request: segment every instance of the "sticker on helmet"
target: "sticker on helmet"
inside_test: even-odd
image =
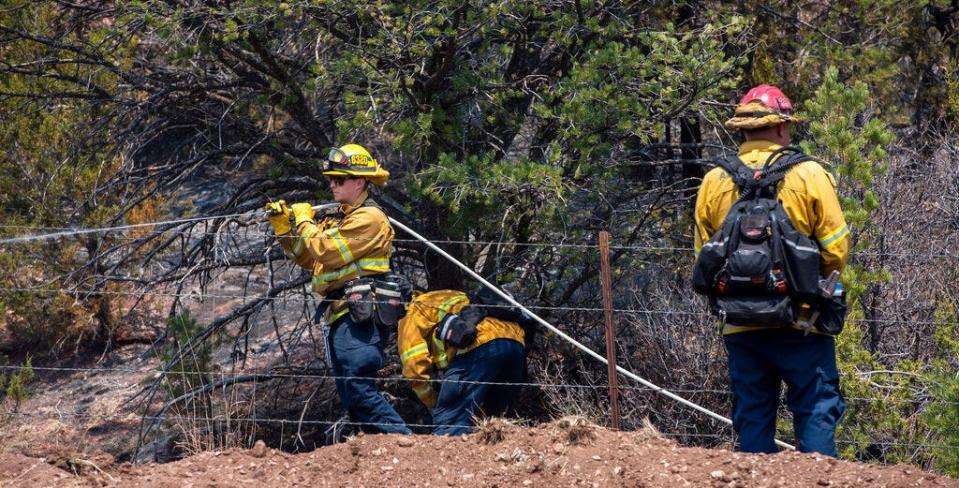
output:
[[[350,161],[353,166],[358,166],[365,167],[372,166],[373,159],[363,154],[355,154],[350,157]]]

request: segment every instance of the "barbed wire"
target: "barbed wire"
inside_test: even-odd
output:
[[[0,293],[39,293],[93,296],[129,296],[134,297],[153,296],[171,298],[183,298],[196,300],[211,299],[222,299],[248,301],[288,301],[314,303],[318,303],[322,300],[311,295],[304,296],[292,295],[273,296],[259,295],[221,295],[208,293],[186,292],[179,293],[151,291],[136,291],[84,290],[64,288],[24,288],[0,287]],[[895,324],[932,325],[958,325],[959,320],[924,320],[884,318],[847,318],[847,322]],[[715,315],[707,311],[698,312],[692,311],[652,309],[613,308],[613,313],[659,315],[678,315],[694,317],[715,317]],[[606,311],[601,307],[584,307],[537,305],[527,305],[527,308],[535,310],[548,310],[570,312],[586,312],[597,313]],[[488,308],[515,308],[508,304],[481,305]],[[376,300],[359,300],[354,303],[383,303]],[[401,302],[399,304],[410,305],[418,302]]]
[[[461,428],[463,425],[453,424],[421,423],[408,423],[400,424],[380,422],[361,422],[341,419],[335,420],[320,420],[276,418],[266,417],[231,417],[227,415],[213,417],[178,415],[161,415],[139,414],[133,412],[104,414],[59,411],[45,412],[34,412],[12,411],[0,414],[1,415],[40,418],[78,418],[92,420],[125,419],[136,419],[157,422],[165,421],[178,422],[233,423],[272,423],[284,425],[311,425],[334,426],[377,427],[395,428],[399,425],[414,428]],[[733,439],[732,434],[689,432],[673,432],[657,430],[661,435],[676,437],[714,438]]]
[[[477,240],[431,239],[434,244],[457,245],[465,245],[550,248],[598,249],[599,245],[594,236],[582,237],[585,243],[563,242],[569,236],[565,236],[558,242],[523,242],[503,240]],[[872,257],[901,257],[946,258],[959,259],[959,254],[944,252],[937,253],[929,252],[891,252],[863,251],[852,254],[853,256]],[[190,229],[187,234],[199,236],[207,235],[216,237],[235,236],[269,238],[292,237],[291,235],[279,235],[261,231],[243,230],[199,231]],[[692,255],[695,250],[690,246],[645,245],[621,245],[611,244],[609,248],[615,250],[685,253]],[[0,245],[22,242],[32,238],[42,238],[45,234],[26,234],[0,240]],[[364,241],[383,240],[379,237],[339,236],[342,241]],[[396,237],[390,240],[394,243],[407,244],[417,244],[421,242],[416,239],[408,239]],[[56,230],[64,236],[71,235],[71,228],[49,227],[37,227],[41,229]],[[144,237],[115,236],[110,239],[133,241],[141,241]],[[161,234],[176,230],[176,228],[146,231],[149,234]],[[142,227],[160,224],[132,224],[123,228],[130,227],[138,229]],[[0,225],[0,229],[5,228],[31,228],[26,226]],[[334,238],[317,235],[309,239],[335,240]],[[79,232],[86,233],[96,229],[75,229]],[[104,228],[102,232],[113,232],[115,228]],[[188,222],[195,219],[183,219]]]
[[[296,426],[300,425],[378,427],[394,428],[401,424],[377,422],[361,422],[346,420],[319,420],[260,417],[232,417],[228,415],[210,417],[202,416],[137,414],[133,412],[105,414],[59,411],[37,412],[9,411],[0,415],[36,418],[76,418],[92,420],[138,419],[143,421],[160,422],[166,421],[173,422],[243,424],[275,424]],[[959,445],[899,442],[891,441],[865,441],[854,439],[836,439],[836,443],[873,446],[908,447],[926,449],[959,449]],[[659,434],[670,437],[683,438],[723,439],[734,440],[734,434],[691,432],[681,432],[657,430]],[[463,426],[454,424],[416,423],[404,423],[405,427],[426,429],[445,428],[457,428]]]
[[[560,383],[518,382],[498,382],[436,378],[423,379],[400,376],[353,376],[333,375],[322,373],[293,373],[273,372],[269,370],[261,371],[244,371],[240,374],[228,374],[222,371],[170,371],[165,373],[158,370],[141,370],[117,368],[68,368],[46,367],[30,367],[36,371],[60,371],[101,373],[108,372],[163,374],[167,376],[217,376],[223,378],[236,378],[246,375],[260,375],[267,376],[271,379],[285,378],[289,379],[304,378],[328,380],[372,380],[380,382],[427,382],[433,384],[441,384],[445,383],[496,386],[542,387],[552,388],[591,389],[608,389],[608,385],[568,384]],[[619,390],[657,391],[644,386],[619,386]],[[0,370],[22,370],[25,366],[0,366]],[[707,390],[683,389],[669,390],[675,392],[702,392]],[[718,393],[727,393],[721,390],[712,390]]]
[[[216,299],[293,301],[320,302],[318,298],[298,296],[280,296],[272,297],[260,295],[251,297],[247,295],[222,295],[186,292],[182,293],[145,291],[137,292],[128,292],[101,290],[73,290],[62,288],[49,289],[31,288],[0,288],[0,292],[25,293],[62,293],[72,295],[105,295],[128,296],[159,296],[171,298],[211,298]],[[638,313],[699,316],[709,314],[705,312],[695,312],[660,310],[630,309],[614,309],[613,312],[628,313]],[[586,312],[603,312],[603,308],[592,307],[542,306],[530,305],[526,308],[541,310],[573,311]],[[481,305],[490,308],[515,308],[511,305],[506,304]],[[381,301],[371,300],[359,300],[353,303],[381,303]],[[401,302],[396,303],[410,305],[418,302]]]
[[[585,248],[598,249],[598,243],[535,242],[501,241],[437,239],[431,239],[431,242],[439,244],[470,245],[495,245],[529,247],[570,248]],[[281,235],[268,232],[247,230],[232,230],[208,231],[188,230],[188,234],[198,236],[214,236],[218,237],[233,236],[268,238],[295,237],[290,235]],[[689,247],[641,246],[611,246],[610,249],[622,249],[684,251],[692,252],[693,248]],[[340,240],[349,241],[365,241],[383,240],[378,237],[340,236]],[[115,236],[110,239],[135,241],[142,240],[142,236]],[[29,234],[11,237],[15,239],[42,238],[45,234]],[[420,243],[415,239],[407,239],[395,237],[391,241],[395,243]],[[153,231],[147,231],[148,234],[162,234],[176,229],[164,229]],[[310,239],[333,240],[333,238],[317,235]],[[70,228],[49,228],[67,234]],[[0,226],[1,229],[8,226]]]
[[[176,219],[159,222],[128,224],[116,226],[100,228],[71,228],[46,234],[37,234],[16,236],[0,239],[0,245],[51,239],[69,236],[121,231],[146,227],[164,226],[167,225],[174,226],[185,223],[197,222],[222,218],[233,218],[249,214],[250,212],[200,217],[195,217]]]
[[[303,420],[282,418],[256,417],[206,417],[198,416],[138,414],[133,412],[108,414],[92,414],[88,413],[56,411],[52,412],[25,412],[17,411],[4,414],[18,416],[48,418],[64,417],[94,419],[129,419],[133,418],[150,421],[222,422],[227,423],[273,423],[297,425],[350,425],[364,427],[395,427],[399,425],[405,425],[409,427],[427,428],[444,427],[462,427],[454,424],[423,424],[409,423],[399,424],[372,422],[360,422],[341,420]]]
[[[144,374],[158,376],[215,376],[221,379],[237,378],[250,375],[263,375],[264,381],[275,379],[296,379],[305,378],[317,380],[371,380],[379,382],[424,382],[434,384],[442,384],[446,383],[493,386],[510,386],[544,388],[570,389],[609,390],[609,385],[605,383],[590,384],[574,383],[520,382],[498,382],[440,378],[410,378],[403,376],[355,376],[333,375],[326,373],[300,372],[287,372],[272,370],[240,370],[232,373],[221,370],[191,371],[164,371],[149,369],[90,367],[57,367],[47,366],[41,367],[31,366],[30,369],[37,371],[84,373],[111,373]],[[865,403],[882,402],[909,404],[928,404],[959,405],[959,401],[931,399],[906,399],[858,397],[845,397],[844,401]],[[731,391],[724,389],[692,388],[676,388],[662,387],[675,393],[702,394],[731,396]],[[652,392],[657,390],[643,386],[618,385],[617,389],[621,391]],[[0,365],[0,371],[21,371],[27,367],[21,365]]]

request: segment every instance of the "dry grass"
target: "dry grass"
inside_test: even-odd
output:
[[[572,416],[567,416],[555,421],[554,425],[565,432],[566,442],[569,445],[588,445],[597,438],[596,430],[603,428],[582,417]]]
[[[495,418],[487,418],[478,420],[477,424],[478,428],[476,438],[479,443],[491,445],[497,444],[505,439],[509,433],[514,431],[519,427],[515,422],[508,419],[493,417]]]
[[[664,436],[652,423],[648,417],[643,417],[643,424],[642,428],[635,432],[635,435],[638,435],[643,441],[655,439],[664,439]]]
[[[241,388],[225,388],[202,394],[196,398],[181,405],[174,406],[170,411],[171,423],[178,435],[174,443],[176,450],[188,456],[206,451],[239,448],[250,448],[256,438],[256,424],[242,420],[256,417],[253,397],[244,394],[245,390]]]

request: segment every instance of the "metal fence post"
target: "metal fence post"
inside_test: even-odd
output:
[[[616,368],[616,341],[613,314],[612,286],[611,273],[609,261],[609,233],[602,230],[599,234],[599,243],[605,329],[606,349],[606,357],[608,361],[608,381],[612,429],[621,430],[618,382]]]

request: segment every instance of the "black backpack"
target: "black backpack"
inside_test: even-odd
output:
[[[791,168],[800,163],[814,159],[791,145],[774,151],[759,170],[749,167],[737,157],[717,163],[731,176],[740,190],[740,197],[727,214],[719,231],[704,244],[695,264],[693,276],[694,291],[708,296],[712,311],[725,323],[736,325],[780,327],[795,323],[801,303],[815,303],[819,298],[820,252],[817,242],[796,230],[777,197],[777,185]]]

